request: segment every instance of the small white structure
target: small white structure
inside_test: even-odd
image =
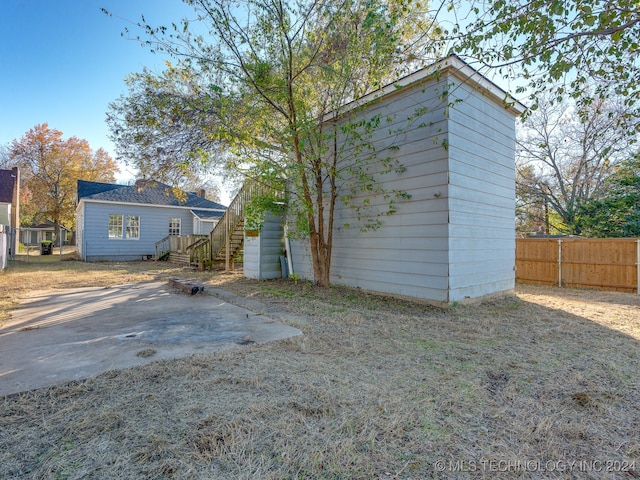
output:
[[[407,169],[401,175],[388,175],[380,179],[385,188],[405,190],[412,197],[397,203],[397,212],[383,218],[383,226],[378,230],[362,233],[353,210],[338,203],[334,227],[331,283],[375,291],[447,303],[513,290],[515,283],[515,121],[525,107],[453,55],[427,69],[417,72],[353,103],[367,108],[358,110],[357,118],[379,115],[384,119],[393,119],[391,124],[383,122],[373,140],[380,148],[389,143],[389,129],[402,133],[390,153]],[[308,241],[291,241],[293,271],[302,278],[314,279]]]
[[[8,236],[5,231],[6,226],[0,223],[0,270],[4,270],[7,265],[8,255],[9,251],[7,243],[8,239]]]
[[[59,245],[59,237],[62,233],[63,243],[66,242],[70,231],[62,225],[56,226],[54,222],[48,220],[42,223],[20,228],[20,241],[25,245],[39,245],[45,241],[52,241],[56,238],[56,244]]]
[[[3,244],[0,248],[0,255],[5,259],[0,262],[6,266],[6,260],[14,257],[18,249],[18,241],[17,230],[20,224],[20,171],[18,167],[14,167],[11,169],[0,169],[0,224],[3,228],[0,234],[3,238]]]
[[[284,241],[282,225],[283,223],[283,218],[272,214],[268,214],[259,232],[251,230],[245,231],[243,259],[243,267],[245,277],[255,279],[273,279],[283,277],[281,257],[284,257]]]

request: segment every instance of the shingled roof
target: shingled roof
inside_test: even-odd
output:
[[[197,210],[195,209],[190,211],[197,217],[202,220],[208,220],[217,219],[221,217],[223,213],[223,212],[212,211],[204,210]]]
[[[15,172],[11,170],[0,169],[0,203],[13,203],[13,196],[15,185]]]
[[[96,194],[108,191],[126,187],[126,185],[122,185],[106,183],[86,181],[82,180],[78,180],[77,184],[77,188],[78,200],[82,198],[89,197]]]
[[[176,196],[172,187],[157,181],[147,180],[138,180],[135,185],[130,186],[78,180],[78,202],[82,199],[107,202],[152,205],[172,206],[212,210],[226,210],[225,206],[201,197],[192,192],[184,192],[184,198],[182,195]]]

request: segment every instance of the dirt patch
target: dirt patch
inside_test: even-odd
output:
[[[640,297],[636,295],[521,286],[514,296],[474,305],[441,309],[340,287],[318,289],[306,282],[250,281],[235,275],[193,273],[192,277],[236,295],[237,302],[262,306],[271,316],[303,330],[303,336],[266,345],[249,345],[240,350],[153,363],[143,367],[112,371],[89,380],[8,397],[0,402],[0,478],[98,478],[246,479],[357,478],[635,478],[640,476],[640,368]]]

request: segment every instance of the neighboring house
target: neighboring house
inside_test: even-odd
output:
[[[20,191],[20,174],[18,166],[9,170],[5,169],[0,169],[0,224],[6,227],[2,229],[5,238],[3,242],[4,246],[3,250],[9,258],[14,256],[17,251],[18,240],[16,232],[19,225],[20,209],[19,201]]]
[[[78,252],[83,260],[90,261],[138,260],[151,257],[155,254],[155,244],[167,236],[174,235],[208,234],[227,208],[223,205],[206,199],[202,190],[198,194],[177,191],[162,183],[149,180],[139,180],[132,186],[83,181],[78,180],[78,203],[76,211],[76,243]]]
[[[444,303],[449,303],[512,290],[515,284],[515,120],[526,108],[458,58],[452,56],[427,69],[417,72],[353,103],[366,108],[357,111],[356,118],[370,118],[375,115],[393,122],[381,122],[378,148],[384,148],[391,129],[400,133],[394,149],[387,150],[407,169],[402,173],[381,178],[384,187],[405,190],[411,197],[396,203],[397,212],[385,217],[379,230],[361,233],[355,211],[338,203],[335,217],[331,277],[332,283]],[[307,239],[290,241],[292,270],[302,278],[314,279]],[[252,238],[245,246],[245,273],[260,279],[260,268],[247,269],[246,264],[266,258],[275,265],[278,259],[259,251],[260,242]],[[271,235],[272,225],[262,228]],[[272,248],[282,252],[280,244]]]
[[[52,241],[60,236],[60,228],[62,231],[62,235],[66,242],[67,237],[70,230],[63,226],[57,227],[53,221],[47,221],[40,224],[34,224],[27,227],[20,227],[20,241],[25,245],[39,245],[44,241]],[[59,242],[55,242],[59,245]]]
[[[0,224],[9,226],[13,228],[17,228],[19,224],[19,169],[16,167],[10,170],[0,169]]]

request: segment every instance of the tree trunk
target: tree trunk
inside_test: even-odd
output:
[[[328,287],[330,284],[330,258],[327,258],[326,252],[327,250],[324,242],[318,233],[312,233],[309,238],[314,276],[314,283],[321,287]]]

